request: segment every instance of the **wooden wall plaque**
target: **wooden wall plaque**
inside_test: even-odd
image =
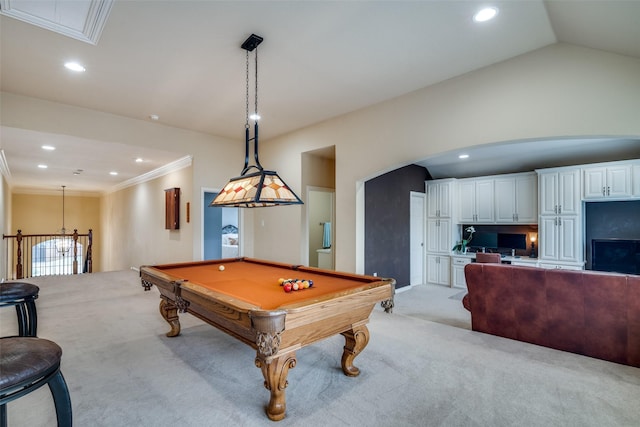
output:
[[[171,188],[165,190],[165,229],[174,230],[178,230],[180,221],[179,219],[180,207],[180,188]]]

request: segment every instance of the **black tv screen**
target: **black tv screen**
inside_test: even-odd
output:
[[[477,248],[481,248],[498,249],[498,237],[497,233],[483,232],[476,232],[473,236],[472,240],[469,244],[470,247]]]
[[[526,250],[526,234],[516,234],[498,233],[498,248],[509,249],[515,249]]]
[[[608,239],[592,239],[592,270],[633,274],[640,274],[640,240]]]

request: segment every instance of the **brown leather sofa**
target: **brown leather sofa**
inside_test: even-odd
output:
[[[473,330],[636,367],[640,367],[640,276],[588,271],[557,270],[496,264],[471,263],[464,267],[468,291],[465,307],[471,312]]]

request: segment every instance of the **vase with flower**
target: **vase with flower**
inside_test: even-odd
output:
[[[451,249],[459,253],[466,253],[469,242],[471,241],[474,233],[475,233],[475,228],[472,226],[470,226],[465,229],[465,232],[469,234],[465,240],[463,232],[463,239],[460,241],[456,243],[456,245]]]

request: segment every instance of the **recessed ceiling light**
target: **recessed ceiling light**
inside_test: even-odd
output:
[[[86,68],[80,64],[76,62],[67,62],[64,64],[67,69],[77,72],[82,72],[86,71]]]
[[[118,172],[114,171],[111,171],[110,174],[111,175],[115,176],[118,175]]]
[[[459,157],[459,159],[465,159],[469,158],[469,155],[467,154],[461,154],[457,157]]]
[[[143,161],[143,159],[141,158],[136,158],[135,161],[137,163],[142,163]]]
[[[47,145],[43,145],[41,148],[44,150],[52,151],[56,149],[54,146]]]
[[[485,22],[490,20],[494,18],[498,13],[498,8],[494,7],[489,7],[482,9],[479,11],[473,16],[473,20],[476,22]]]
[[[151,114],[150,116],[149,114],[149,118],[154,121],[155,121],[159,120],[159,116],[155,114]]]
[[[49,166],[43,164],[39,164],[38,167],[38,168],[45,169]]]

